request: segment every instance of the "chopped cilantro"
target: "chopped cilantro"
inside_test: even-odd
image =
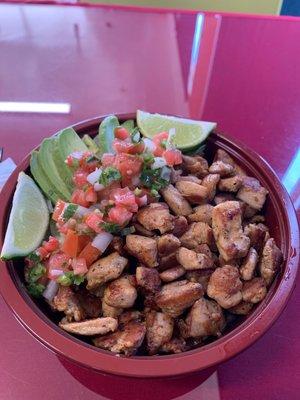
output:
[[[74,272],[70,271],[68,271],[58,277],[57,282],[63,286],[69,286],[73,284],[75,285],[79,285],[84,282],[85,278],[85,276],[83,275],[75,275]]]
[[[114,207],[114,206],[113,202],[112,204],[107,204],[104,208],[103,212],[103,216],[107,216],[109,212],[110,209]]]
[[[129,226],[131,227],[127,227],[121,230],[120,234],[121,236],[125,236],[131,234],[135,232],[135,227],[133,226]]]
[[[41,284],[37,283],[30,283],[27,287],[28,293],[32,296],[37,298],[40,297],[45,289],[45,286]]]
[[[71,204],[73,203],[69,204],[68,204],[63,213],[63,218],[64,220],[68,220],[73,217],[78,207],[78,205],[76,204]]]
[[[29,260],[35,263],[36,263],[40,262],[41,258],[40,257],[36,252],[31,252],[33,253],[30,253],[27,257]]]
[[[107,222],[103,222],[101,225],[101,226],[105,231],[110,233],[115,234],[119,233],[120,229],[120,225],[119,225],[115,223]]]
[[[154,158],[153,154],[146,152],[141,155],[143,159],[144,164],[150,165],[151,164],[154,162]]]
[[[37,282],[46,272],[46,269],[43,264],[39,263],[38,264],[31,268],[30,268],[28,273],[26,279],[29,284]]]
[[[116,168],[109,166],[103,171],[99,179],[99,183],[105,185],[103,186],[107,186],[113,181],[117,181],[121,179],[121,175],[119,170]]]
[[[161,141],[160,146],[165,149],[166,149],[168,143],[167,139],[165,139]]]
[[[159,190],[163,188],[169,184],[169,182],[161,177],[161,169],[154,169],[146,168],[144,167],[142,171],[141,176],[140,178],[143,185],[149,188],[158,192]]]

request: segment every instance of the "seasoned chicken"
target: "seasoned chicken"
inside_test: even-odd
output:
[[[186,181],[195,183],[199,185],[201,185],[202,180],[193,175],[187,175],[185,176],[180,176],[177,180],[176,182],[181,181]]]
[[[263,224],[261,223],[255,224],[251,223],[247,225],[246,225],[244,229],[244,233],[250,238],[250,243],[252,247],[253,247],[260,253],[264,245],[265,239],[268,232],[268,228]]]
[[[83,309],[80,304],[78,299],[70,287],[66,286],[59,286],[58,292],[51,302],[51,307],[55,310],[62,312],[64,312],[66,316],[68,321],[73,321],[71,320],[79,321],[85,318],[85,314]]]
[[[188,200],[191,204],[201,204],[207,199],[208,195],[208,189],[205,187],[194,182],[190,181],[183,180],[179,180],[176,184],[176,189],[181,193],[184,198]]]
[[[167,270],[165,269],[173,268],[173,267],[178,265],[177,259],[176,252],[174,252],[167,256],[161,257],[159,261],[159,270],[162,271]]]
[[[235,258],[240,258],[246,256],[247,253],[250,246],[250,239],[243,233],[242,226],[242,214],[239,202],[235,201],[228,201],[215,206],[212,215],[212,227],[217,246],[220,253],[224,260],[229,260]]]
[[[138,222],[145,228],[149,231],[156,230],[163,234],[174,229],[174,216],[170,215],[169,208],[165,203],[152,203],[142,208],[137,212],[136,217]]]
[[[178,265],[178,266],[173,267],[168,269],[164,271],[159,274],[160,278],[163,282],[171,282],[183,276],[186,272],[186,271],[183,267]]]
[[[248,315],[254,305],[253,303],[243,301],[241,302],[235,306],[227,310],[230,312],[230,313],[238,315]]]
[[[235,172],[237,175],[244,176],[246,175],[245,171],[237,164],[227,152],[221,149],[218,149],[216,153],[214,161],[222,161],[226,164],[228,164],[234,167]]]
[[[183,216],[176,216],[174,220],[174,228],[173,232],[172,232],[174,236],[179,237],[183,235],[183,233],[185,233],[188,228],[188,224],[187,219]]]
[[[134,222],[133,225],[135,229],[135,232],[140,235],[148,237],[152,237],[155,236],[155,232],[154,231],[150,231],[145,228],[145,227],[140,224],[136,222]]]
[[[232,201],[236,200],[235,196],[233,194],[229,193],[218,193],[214,198],[214,203],[217,205],[224,202],[228,201]]]
[[[208,245],[204,243],[199,245],[195,248],[195,251],[198,253],[206,254],[205,255],[211,259],[213,259],[213,255]]]
[[[244,177],[242,186],[239,190],[237,194],[237,198],[243,201],[247,204],[253,208],[257,210],[261,210],[265,202],[268,191],[264,187],[260,185],[259,181],[255,178],[249,177]]]
[[[205,269],[203,270],[199,270],[187,271],[186,276],[187,279],[191,282],[193,282],[200,283],[202,287],[205,294],[206,294],[207,290],[208,283],[210,279],[211,274],[213,273],[214,269]]]
[[[125,325],[132,321],[141,321],[143,315],[140,311],[134,310],[127,310],[120,315],[118,319],[119,323],[119,325]]]
[[[173,184],[177,182],[177,180],[179,180],[180,179],[183,172],[181,169],[175,169],[172,167],[171,166],[171,171],[170,182]]]
[[[261,276],[265,281],[268,287],[271,284],[275,276],[279,269],[282,262],[283,258],[281,250],[277,247],[274,239],[270,237],[267,241],[263,249],[261,258],[258,266]]]
[[[188,216],[189,223],[190,222],[202,222],[206,223],[211,226],[212,222],[212,211],[214,207],[210,204],[204,204],[198,206],[193,209],[193,213]]]
[[[224,258],[220,255],[218,259],[218,265],[221,267],[225,265],[229,265],[233,266],[237,268],[241,267],[240,266],[239,261],[240,263],[241,259],[234,259],[228,260],[224,260]]]
[[[124,309],[120,308],[113,307],[109,305],[102,299],[102,309],[103,317],[109,317],[116,318],[124,311],[122,310]]]
[[[186,317],[185,322],[181,321],[180,327],[181,335],[185,338],[192,337],[197,338],[201,338],[209,336],[220,336],[222,331],[225,326],[225,319],[223,314],[222,309],[215,301],[208,300],[201,298],[195,302],[188,314],[187,319]]]
[[[206,255],[202,253],[196,253],[195,251],[188,249],[184,247],[180,247],[178,251],[177,252],[177,260],[179,264],[183,266],[184,269],[188,271],[191,270],[204,269],[211,268],[213,265],[213,260]]]
[[[209,173],[214,174],[218,174],[222,177],[230,175],[233,175],[235,171],[235,169],[233,166],[222,161],[214,161],[209,168]]]
[[[243,301],[252,303],[256,304],[264,299],[267,293],[266,283],[265,282],[263,278],[258,278],[258,277],[244,283],[242,291]]]
[[[155,267],[158,265],[157,258],[157,243],[155,239],[137,235],[130,234],[126,236],[126,249],[130,254],[134,256],[142,263],[150,267]]]
[[[116,330],[118,325],[118,321],[116,319],[108,317],[103,318],[97,318],[83,321],[79,322],[66,322],[64,321],[60,322],[59,326],[66,331],[75,334],[86,336],[100,335],[104,335],[108,333],[108,332],[112,332]]]
[[[128,263],[127,259],[121,256],[116,252],[115,252],[105,257],[101,258],[93,264],[91,266],[87,274],[87,290],[93,290],[107,282],[117,278],[121,275]]]
[[[166,234],[159,237],[158,236],[157,242],[158,252],[160,256],[164,256],[170,254],[174,252],[180,247],[181,243],[180,241],[175,235],[171,234]]]
[[[175,214],[181,216],[186,216],[192,213],[192,209],[189,203],[174,186],[170,184],[165,188],[160,190],[164,199],[174,213]]]
[[[180,240],[183,246],[187,247],[189,249],[194,249],[199,245],[204,243],[209,245],[210,247],[214,242],[214,240],[212,228],[207,224],[202,222],[195,222],[197,223],[192,223],[189,227],[188,231],[181,236]]]
[[[173,317],[179,316],[185,309],[189,307],[198,299],[203,295],[203,290],[200,284],[189,282],[185,280],[170,283],[163,286],[160,291],[156,294],[155,299],[157,305],[166,313]]]
[[[245,259],[244,259],[240,269],[240,274],[242,279],[246,281],[248,281],[252,279],[254,275],[255,270],[258,260],[258,255],[256,251],[253,247],[251,247]]]
[[[186,341],[182,338],[175,338],[177,337],[173,338],[168,342],[162,345],[160,349],[161,352],[165,353],[169,353],[178,354],[182,352],[187,351],[189,347],[187,346]]]
[[[94,295],[84,288],[79,288],[81,289],[76,292],[76,296],[78,300],[79,304],[83,310],[86,318],[95,318],[99,317],[102,311],[102,300],[98,297]]]
[[[135,286],[134,287],[135,280],[133,276],[125,275],[108,284],[108,285],[105,289],[104,293],[104,297],[103,299],[105,303],[112,307],[121,308],[129,308],[133,306],[137,297],[137,292]]]
[[[206,187],[208,191],[207,199],[210,201],[215,197],[216,193],[217,186],[220,179],[220,175],[218,174],[208,174],[202,181],[202,186]]]
[[[109,245],[108,249],[109,253],[113,252],[117,252],[121,255],[123,256],[124,254],[123,248],[124,246],[124,242],[122,238],[118,236],[114,236],[110,244]]]
[[[194,157],[183,155],[183,164],[184,168],[187,172],[191,174],[199,177],[203,177],[207,175],[208,173],[208,165],[207,160],[200,156],[194,156]]]
[[[250,206],[244,202],[240,200],[239,201],[242,207],[243,211],[244,218],[248,219],[253,218],[258,211]]]
[[[146,313],[146,333],[147,347],[149,355],[153,355],[157,353],[160,347],[171,340],[173,332],[174,322],[173,318],[168,315],[161,312],[157,312],[153,310]]]
[[[136,321],[132,321],[122,327],[117,331],[113,333],[100,337],[93,339],[94,346],[104,349],[112,351],[114,353],[122,353],[128,356],[135,354],[138,349],[141,345],[144,339],[146,333],[146,329],[145,325],[140,322]]]
[[[227,265],[217,269],[213,272],[211,276],[208,284],[207,291],[208,296],[212,298],[217,301],[220,306],[226,309],[233,307],[241,302],[242,298],[242,283],[239,278],[239,272],[238,268]]]
[[[231,192],[235,193],[239,190],[242,185],[243,181],[243,179],[241,176],[237,175],[235,175],[235,176],[227,178],[222,179],[219,181],[218,188],[221,191],[227,192]]]
[[[136,269],[136,277],[137,285],[147,291],[151,292],[155,292],[160,288],[161,282],[160,278],[159,273],[156,269],[143,267],[144,266],[138,266]]]

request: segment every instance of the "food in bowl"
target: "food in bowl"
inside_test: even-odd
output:
[[[50,225],[51,234],[26,257],[25,277],[29,293],[34,296],[43,296],[48,305],[60,318],[59,326],[69,333],[83,337],[97,347],[126,355],[149,355],[177,353],[201,346],[219,337],[235,315],[247,315],[265,296],[280,267],[282,255],[264,222],[263,208],[268,191],[255,178],[251,177],[222,149],[218,149],[212,162],[208,162],[202,153],[203,147],[201,142],[189,148],[185,142],[182,148],[190,154],[183,154],[175,145],[176,133],[169,124],[169,131],[151,130],[150,138],[143,138],[139,133],[148,127],[140,122],[136,128],[133,121],[126,121],[121,127],[116,117],[110,115],[101,124],[95,140],[85,135],[82,141],[71,128],[63,131],[56,137],[45,140],[31,158],[31,173],[45,194],[54,204]],[[29,184],[38,199],[34,181],[22,174],[19,180],[11,216],[17,215],[18,201]],[[16,245],[11,252],[12,234],[8,234],[1,253],[4,259],[18,254]],[[49,217],[42,199],[38,220]],[[41,222],[38,230],[40,241],[44,239],[45,227]]]

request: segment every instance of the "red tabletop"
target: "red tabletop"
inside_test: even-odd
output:
[[[0,109],[7,107],[25,107],[15,102],[35,102],[28,107],[33,110],[42,103],[55,103],[50,107],[65,107],[65,113],[48,113],[0,112],[0,147],[4,147],[4,157],[12,157],[17,163],[43,138],[68,125],[101,114],[133,111],[137,108],[216,121],[220,130],[243,141],[261,154],[273,167],[290,193],[300,217],[300,80],[299,76],[300,64],[300,20],[293,18],[277,18],[187,13],[179,12],[96,7],[2,4],[0,8]],[[0,398],[7,400],[32,399],[142,399],[166,399],[179,398],[184,400],[209,399],[266,399],[299,399],[300,347],[300,292],[297,286],[288,306],[279,319],[266,335],[242,354],[220,366],[217,374],[200,387],[196,376],[175,381],[152,384],[150,389],[134,382],[125,382],[121,379],[94,375],[59,359],[33,339],[16,321],[4,303],[0,299],[0,341],[1,345],[0,368]]]

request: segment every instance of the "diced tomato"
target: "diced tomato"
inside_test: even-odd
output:
[[[94,189],[93,186],[91,186],[86,190],[85,195],[86,202],[87,201],[92,203],[96,203],[97,201],[97,194]]]
[[[49,252],[43,247],[39,247],[37,250],[37,252],[39,255],[41,259],[42,259],[46,258],[49,254]]]
[[[68,228],[69,230],[68,222],[64,224],[58,226],[58,229],[60,233],[67,234]]]
[[[75,186],[79,188],[83,188],[88,182],[87,181],[87,177],[89,174],[89,172],[82,169],[82,168],[78,168],[80,169],[76,170],[73,176],[73,179]]]
[[[101,224],[103,221],[103,215],[92,213],[88,215],[85,220],[86,225],[92,229],[97,233],[99,233],[102,231]]]
[[[115,128],[114,132],[115,138],[122,140],[126,139],[130,137],[130,134],[126,128],[122,127],[119,127]]]
[[[70,229],[69,229],[65,237],[65,239],[61,248],[64,253],[71,257],[76,257],[78,252],[78,237],[77,233]]]
[[[114,165],[120,172],[122,176],[122,182],[124,186],[128,186],[130,184],[131,180],[132,177],[137,175],[141,172],[142,166],[142,161],[139,157],[123,153],[117,155],[115,161]]]
[[[152,139],[153,142],[156,146],[155,151],[154,149],[153,155],[156,157],[161,157],[164,151],[165,151],[165,147],[163,146],[161,146],[162,141],[168,139],[169,133],[167,132],[163,132],[156,134]]]
[[[137,206],[135,195],[130,191],[128,187],[124,187],[126,188],[115,189],[111,192],[110,199],[114,201],[117,206],[121,206],[125,207],[128,211],[133,212],[137,212],[138,210],[138,204]]]
[[[58,220],[63,211],[65,206],[65,202],[61,200],[58,200],[56,204],[52,215],[52,219],[55,221],[59,221]]]
[[[85,199],[85,192],[81,189],[75,189],[75,190],[72,195],[71,200],[71,202],[82,206],[84,207],[88,207],[89,206],[89,202]]]
[[[144,143],[142,142],[138,143],[134,143],[126,142],[122,140],[115,139],[113,143],[113,147],[116,152],[120,154],[121,153],[131,154],[133,155],[142,153],[145,147]]]
[[[132,154],[140,154],[144,151],[145,147],[145,144],[143,142],[139,142],[139,143],[134,144],[133,148],[131,149],[129,153]]]
[[[148,201],[147,195],[146,194],[141,197],[138,197],[136,196],[135,200],[138,206],[141,207],[147,205]]]
[[[110,198],[111,191],[114,189],[120,188],[121,186],[120,182],[118,181],[113,181],[110,185],[106,187],[102,190],[98,192],[97,193],[98,197],[98,201],[100,202],[104,200],[106,200]]]
[[[86,235],[79,235],[78,238],[78,253],[80,253],[83,249],[91,240],[90,236]]]
[[[52,236],[50,236],[48,240],[48,241],[43,242],[43,246],[42,246],[46,251],[50,253],[51,252],[55,251],[59,247],[59,243],[58,239]]]
[[[84,152],[79,162],[80,167],[85,171],[89,173],[94,171],[99,164],[99,161],[94,157],[93,153],[88,151],[89,152]]]
[[[163,153],[163,158],[165,159],[168,166],[172,166],[177,165],[182,163],[182,154],[180,150],[176,149],[172,149],[168,150],[165,150]]]
[[[85,274],[88,270],[87,268],[87,264],[85,258],[75,258],[74,260],[73,258],[71,265],[73,269],[75,275],[81,274]]]
[[[86,260],[86,264],[88,268],[94,261],[95,261],[100,257],[101,253],[102,252],[95,247],[90,243],[92,242],[88,243],[80,253],[78,257],[80,258],[84,258]]]
[[[50,279],[57,278],[57,274],[56,273],[52,275],[52,271],[67,271],[69,266],[69,257],[65,254],[61,252],[57,252],[59,253],[52,254],[47,264],[48,276]]]
[[[125,207],[121,206],[115,206],[109,210],[108,217],[108,218],[110,221],[111,222],[116,223],[122,226],[132,218],[133,214],[126,209]]]
[[[115,155],[110,153],[105,153],[102,155],[101,162],[103,167],[105,167],[113,165],[115,161]]]

